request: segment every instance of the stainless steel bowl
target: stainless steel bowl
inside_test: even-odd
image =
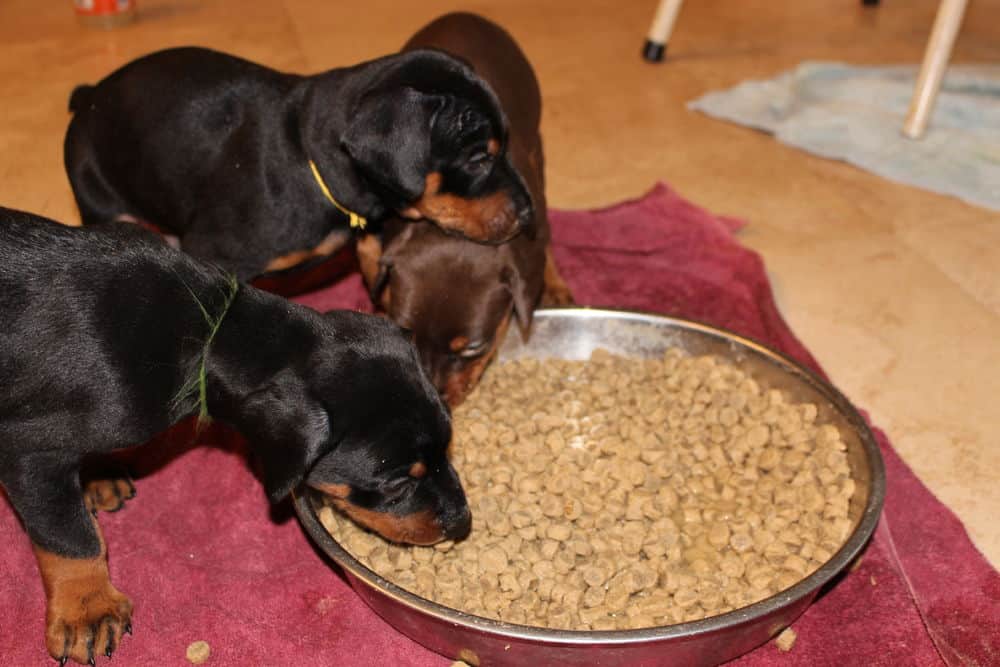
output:
[[[843,547],[824,565],[791,588],[752,605],[702,620],[640,630],[591,632],[555,630],[516,625],[470,615],[414,595],[385,580],[352,557],[323,528],[316,515],[315,499],[308,494],[295,496],[296,512],[310,536],[344,571],[356,592],[380,615],[401,632],[439,654],[475,665],[602,665],[710,665],[729,660],[767,641],[801,614],[824,586],[855,558],[871,536],[883,504],[885,488],[884,468],[878,447],[863,419],[840,392],[811,372],[782,355],[738,335],[690,321],[643,313],[577,308],[537,311],[530,340],[524,343],[517,334],[509,335],[500,352],[500,360],[520,357],[586,359],[595,348],[602,347],[617,353],[638,357],[657,356],[673,345],[694,354],[717,354],[739,362],[763,387],[783,389],[795,402],[813,402],[819,407],[819,419],[836,425],[842,434],[857,487],[849,512],[856,526]]]

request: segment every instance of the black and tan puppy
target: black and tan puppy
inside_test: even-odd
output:
[[[549,246],[550,235],[545,194],[544,161],[540,132],[541,93],[531,65],[512,37],[498,25],[470,13],[454,13],[440,17],[416,33],[404,47],[404,52],[435,48],[465,61],[495,92],[509,123],[508,155],[512,165],[529,190],[533,206],[532,235],[524,234],[498,246],[485,246],[446,234],[427,223],[404,224],[399,218],[385,222],[382,237],[371,235],[358,241],[359,261],[374,303],[398,323],[411,330],[422,359],[435,384],[452,406],[459,404],[478,379],[504,337],[512,312],[525,332],[529,327],[535,306],[572,304],[571,293],[557,271]]]
[[[0,479],[33,544],[47,597],[47,647],[53,658],[87,663],[99,652],[110,655],[130,626],[131,602],[109,581],[105,547],[92,509],[116,509],[131,485],[111,483],[90,491],[81,488],[80,464],[87,455],[141,444],[182,418],[202,410],[242,431],[260,464],[267,495],[278,500],[302,482],[326,493],[354,519],[395,541],[426,544],[467,534],[470,514],[458,478],[445,457],[451,433],[448,411],[422,370],[413,347],[396,325],[382,318],[345,312],[318,313],[239,283],[231,277],[170,248],[139,227],[120,223],[73,229],[21,212],[0,209]]]
[[[463,62],[437,51],[416,50],[310,76],[286,74],[225,54],[201,48],[178,48],[154,53],[129,63],[94,86],[77,87],[69,103],[73,116],[65,141],[65,165],[85,225],[120,219],[150,223],[179,238],[181,249],[248,279],[335,252],[350,236],[350,228],[378,222],[390,214],[429,219],[449,231],[480,242],[503,242],[531,223],[531,205],[525,186],[508,160],[506,121],[493,92]]]

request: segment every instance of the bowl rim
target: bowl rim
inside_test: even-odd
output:
[[[828,381],[785,354],[749,337],[695,320],[637,310],[595,307],[570,306],[535,310],[535,317],[609,318],[647,322],[653,320],[702,333],[749,349],[776,362],[786,370],[800,377],[828,399],[856,431],[866,456],[870,472],[869,496],[857,525],[840,549],[815,571],[789,588],[767,598],[735,610],[702,619],[669,625],[630,630],[571,630],[522,625],[478,616],[449,607],[412,593],[385,579],[353,557],[323,527],[310,500],[312,492],[293,491],[294,510],[306,531],[326,555],[344,570],[347,574],[409,609],[434,618],[441,622],[496,636],[500,639],[516,639],[553,645],[629,645],[689,638],[716,633],[763,619],[816,592],[829,582],[857,557],[874,533],[884,502],[886,481],[884,464],[877,441],[866,421],[848,399]],[[781,625],[773,629],[772,634],[785,626]]]

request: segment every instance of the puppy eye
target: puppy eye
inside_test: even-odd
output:
[[[392,501],[400,499],[413,488],[417,480],[408,476],[407,477],[399,478],[388,483],[384,487],[382,492],[384,497],[388,500]]]
[[[468,164],[473,167],[480,168],[488,166],[492,163],[494,156],[487,152],[482,151],[473,154],[468,160]]]
[[[474,358],[480,356],[488,349],[489,341],[485,340],[483,341],[477,341],[468,343],[466,346],[457,352],[458,356],[462,358]]]

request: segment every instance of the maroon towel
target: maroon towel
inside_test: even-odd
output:
[[[191,449],[137,482],[138,494],[121,513],[99,515],[109,549],[112,580],[135,601],[134,636],[125,638],[111,665],[184,665],[187,644],[202,639],[211,645],[210,665],[391,665],[445,667],[449,662],[394,631],[360,601],[338,573],[313,548],[285,505],[270,510],[259,485],[247,468],[239,439],[221,428],[212,428],[197,439],[216,446]],[[794,625],[799,639],[787,655],[769,644],[733,662],[737,665],[988,665],[1000,663],[1000,578],[973,546],[956,517],[932,496],[898,457],[881,432],[876,432],[886,463],[888,486],[884,517],[860,567],[822,596]],[[580,303],[646,310],[699,319],[753,337],[818,368],[778,314],[760,257],[736,243],[730,234],[740,223],[711,216],[661,185],[639,200],[596,211],[553,213],[555,256]],[[0,577],[0,650],[5,665],[49,665],[44,646],[44,597],[29,544],[7,502],[0,502],[0,538],[4,551]],[[356,274],[327,289],[297,299],[318,309],[369,307]],[[194,441],[191,429],[181,427],[168,435],[178,445]]]

